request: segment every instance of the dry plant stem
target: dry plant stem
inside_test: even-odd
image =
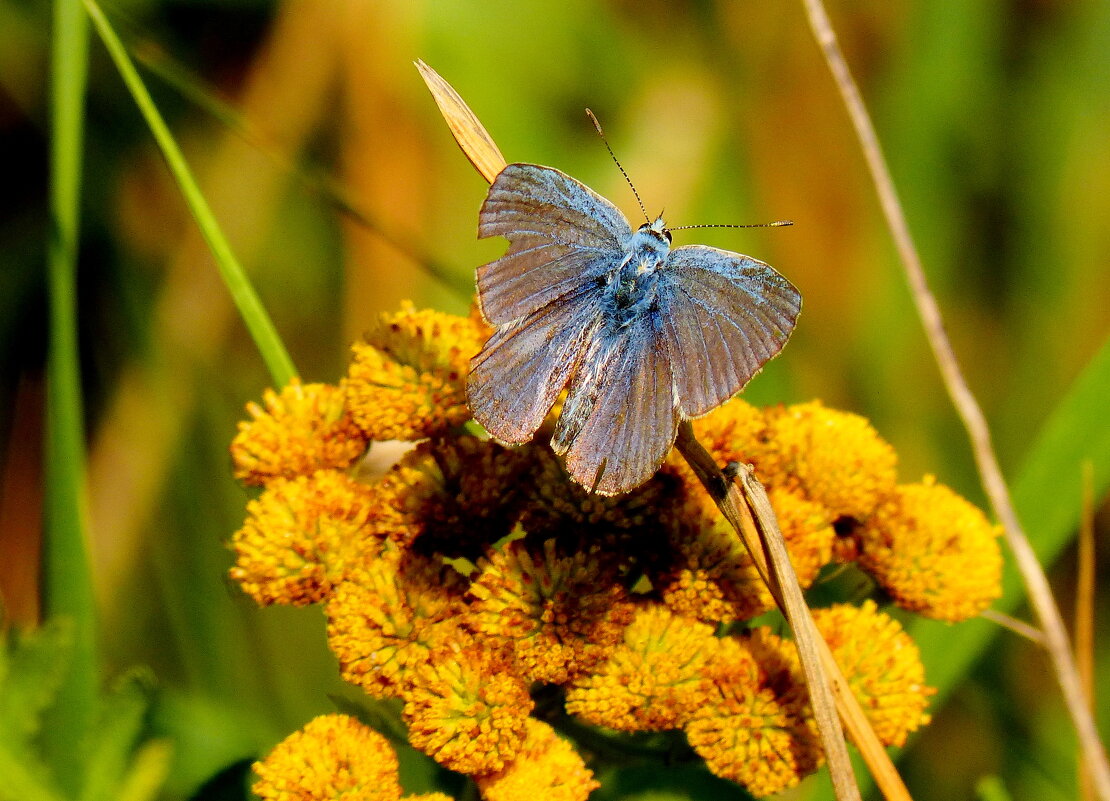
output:
[[[1110,770],[1071,651],[1063,621],[1037,557],[1018,520],[991,443],[990,433],[981,409],[963,377],[945,330],[938,306],[928,287],[920,260],[873,127],[858,90],[852,78],[821,0],[803,0],[810,24],[851,117],[911,287],[913,298],[949,393],[969,435],[984,489],[1003,528],[1029,597],[1045,635],[1045,643],[1100,800],[1110,801]]]
[[[1083,688],[1087,695],[1090,710],[1093,714],[1095,706],[1094,663],[1094,607],[1096,583],[1095,574],[1096,557],[1094,525],[1093,466],[1089,459],[1082,465],[1082,511],[1079,530],[1074,630],[1075,634],[1075,652]],[[1077,765],[1080,801],[1089,801],[1094,798],[1091,776],[1084,757],[1080,754]]]
[[[748,467],[735,471],[739,483],[729,480],[698,440],[687,421],[680,428],[676,446],[727,520],[740,536],[777,604],[787,617],[794,632],[811,697],[827,755],[833,753],[825,736],[826,728],[833,730],[834,747],[848,760],[842,734],[835,712],[839,714],[884,796],[890,801],[909,801],[910,795],[886,751],[879,742],[826,643],[816,630],[794,573],[776,518],[765,491]],[[848,761],[843,775],[830,755],[830,771],[838,797],[858,798],[858,789]],[[822,711],[833,719],[822,721]],[[806,665],[816,668],[812,675]],[[842,796],[842,787],[848,788]]]
[[[1045,639],[1043,631],[1015,617],[993,609],[986,609],[979,615],[984,619],[1003,627],[1043,648],[1045,644]]]

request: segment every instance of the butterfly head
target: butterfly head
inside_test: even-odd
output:
[[[652,223],[645,223],[639,227],[638,232],[657,239],[669,245],[672,241],[672,237],[664,222],[662,215],[660,215]]]

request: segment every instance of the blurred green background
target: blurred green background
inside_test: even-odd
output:
[[[107,8],[306,380],[335,381],[344,369],[348,342],[402,299],[464,314],[471,301],[473,269],[504,246],[474,238],[485,184],[460,154],[411,62],[420,57],[454,84],[510,159],[553,165],[588,183],[636,219],[638,207],[582,111],[592,107],[648,208],[674,225],[795,220],[793,228],[680,232],[675,243],[702,242],[750,254],[773,264],[803,291],[805,308],[790,346],[746,391],[753,403],[822,400],[869,417],[899,453],[904,482],[931,472],[979,504],[983,499],[967,444],[920,329],[854,135],[798,2],[563,2],[141,0]],[[247,493],[232,480],[227,448],[246,401],[258,398],[270,379],[135,105],[94,33],[90,46],[78,296],[80,354],[88,441],[88,523],[104,678],[137,664],[151,665],[162,692],[151,727],[174,739],[176,755],[166,798],[186,798],[218,769],[264,750],[343,694],[318,610],[258,609],[226,579],[228,538],[241,522]],[[902,0],[882,4],[829,3],[834,24],[872,114],[957,353],[990,421],[1006,476],[1018,478],[1043,425],[1110,333],[1110,4],[1103,2]],[[9,617],[24,626],[37,620],[41,531],[49,112],[50,5],[29,0],[0,0],[0,592]],[[899,762],[916,799],[973,798],[981,778],[997,776],[1014,799],[1075,798],[1075,747],[1044,657],[1031,645],[986,623],[929,629],[929,669],[940,671],[969,630],[996,637],[971,668],[960,663],[935,720]],[[613,778],[630,799],[653,782],[676,798],[718,796],[672,774]],[[1075,527],[1068,523],[1051,573],[1066,617],[1071,618]],[[1100,592],[1096,656],[1102,687],[1110,686],[1107,592]],[[1080,465],[1072,460],[1044,493],[1079,497]],[[409,790],[426,789],[429,772],[408,761]],[[1110,465],[1095,453],[1096,491],[1103,487]],[[796,798],[823,792],[826,778],[805,783]],[[1110,548],[1102,548],[1100,584],[1110,578]],[[1105,696],[1098,705],[1104,731],[1110,718]],[[1105,542],[1106,507],[1095,526]]]

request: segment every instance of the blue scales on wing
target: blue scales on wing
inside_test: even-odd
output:
[[[632,229],[621,212],[609,202],[560,170],[532,164],[510,164],[496,177],[479,214],[479,237],[503,236],[511,242],[506,255],[477,269],[479,303],[484,316],[491,324],[500,325],[516,320],[603,276],[618,264]]]
[[[663,325],[661,344],[665,347],[674,371],[676,394],[684,419],[704,415],[736,394],[784,345],[794,327],[801,305],[801,296],[795,287],[769,265],[746,256],[702,245],[690,245],[671,250],[659,285],[660,317]]]
[[[567,470],[578,482],[602,494],[610,495],[626,491],[647,481],[660,467],[674,443],[680,418],[675,399],[671,365],[667,354],[658,344],[661,332],[659,315],[646,315],[619,332],[601,332],[591,340],[591,346],[573,380],[551,443],[556,453],[565,454]]]
[[[518,320],[500,327],[472,361],[468,381],[468,403],[476,419],[495,437],[503,442],[520,443],[528,441],[539,426],[587,352],[587,346],[600,319],[597,296],[592,287],[585,287],[567,298],[567,302],[548,304]]]

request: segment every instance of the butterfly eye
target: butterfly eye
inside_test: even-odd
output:
[[[670,231],[665,228],[662,232],[668,244],[672,243],[672,236]]]

